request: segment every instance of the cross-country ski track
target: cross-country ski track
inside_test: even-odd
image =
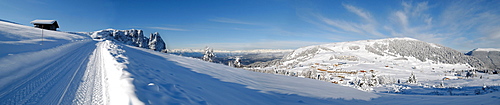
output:
[[[20,72],[9,76],[15,76],[9,84],[3,84],[1,90],[0,96],[2,101],[0,103],[4,105],[21,104],[69,104],[73,99],[76,94],[75,93],[83,76],[86,71],[88,62],[93,50],[95,50],[95,41],[83,41],[81,42],[77,42],[73,44],[65,46],[61,46],[52,50],[71,50],[69,51],[59,51],[63,53],[53,57],[48,57],[42,60],[42,62],[31,63],[31,65],[20,65],[21,67],[15,69],[22,71]],[[39,53],[46,53],[43,51],[32,53],[32,55],[41,56]],[[21,74],[23,71],[33,71],[26,74]],[[31,59],[27,57],[23,59]],[[22,61],[17,63],[23,63]],[[59,85],[61,84],[67,84],[65,85]]]

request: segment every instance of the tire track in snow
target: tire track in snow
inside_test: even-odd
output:
[[[22,71],[27,70],[31,72],[21,77],[16,77],[15,82],[11,82],[4,87],[4,88],[0,90],[0,104],[4,105],[19,104],[69,104],[74,97],[76,89],[80,81],[74,81],[79,80],[82,76],[86,67],[82,64],[86,64],[92,50],[95,49],[95,42],[91,41],[84,42],[74,42],[77,43],[84,43],[70,46],[71,47],[79,47],[77,48],[69,49],[69,51],[62,51],[67,52],[43,62],[33,65],[26,65],[17,71]]]
[[[62,95],[59,100],[57,105],[60,105],[63,100],[63,98],[65,98],[66,93],[67,93],[69,88],[71,84],[74,80],[76,76],[76,75],[80,70],[82,66],[85,62],[81,62],[79,66],[78,67],[78,68],[74,74],[73,75],[71,79],[70,80],[69,85],[68,83]]]

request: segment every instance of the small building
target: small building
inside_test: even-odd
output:
[[[36,20],[32,21],[29,23],[34,24],[34,27],[39,28],[50,30],[57,30],[55,29],[59,28],[59,26],[56,20]]]

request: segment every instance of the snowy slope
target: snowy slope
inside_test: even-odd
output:
[[[138,96],[144,98],[142,102],[161,103],[167,103],[172,104],[176,103],[191,104],[207,103],[218,104],[229,104],[248,103],[263,104],[271,102],[276,103],[286,103],[289,99],[282,99],[277,96],[285,96],[288,94],[293,94],[304,97],[323,98],[337,98],[367,100],[379,96],[369,93],[367,93],[349,88],[313,80],[300,78],[292,78],[285,76],[278,76],[270,74],[257,73],[233,68],[218,64],[211,63],[191,58],[182,57],[174,55],[168,55],[148,50],[127,46],[122,47],[126,51],[120,54],[127,56],[128,66],[128,71],[133,75],[142,75],[140,76],[134,76],[136,80],[134,82],[135,86],[140,86],[137,89]],[[152,62],[142,62],[148,60]],[[158,95],[164,95],[159,98]],[[362,94],[363,97],[357,96]]]
[[[10,54],[16,54],[26,52],[39,51],[43,49],[47,49],[55,46],[59,46],[66,43],[71,43],[72,41],[88,39],[88,36],[83,36],[65,33],[66,32],[62,32],[47,30],[43,31],[44,35],[43,36],[43,44],[42,42],[42,33],[41,29],[33,28],[29,26],[25,26],[8,22],[0,21],[0,35],[1,33],[0,40],[0,48],[7,49],[9,50],[0,50],[0,57],[4,57]]]
[[[284,57],[283,61],[287,62],[302,61],[309,60],[317,54],[327,53],[331,55],[339,55],[354,56],[358,58],[362,61],[377,61],[374,59],[389,59],[385,61],[393,60],[397,58],[402,58],[398,60],[403,60],[410,59],[414,58],[421,62],[428,62],[448,64],[465,64],[469,65],[473,67],[479,67],[483,65],[479,60],[473,57],[466,56],[463,54],[457,51],[447,47],[431,43],[429,43],[410,38],[388,38],[390,39],[369,40],[365,40],[349,42],[344,42],[327,44],[315,46],[311,46],[300,48],[296,50],[288,56]]]
[[[0,47],[4,50],[0,50],[0,104],[6,105],[13,104],[41,104],[45,103],[60,104],[69,104],[75,95],[70,91],[75,91],[81,77],[75,74],[82,74],[85,70],[88,56],[95,48],[95,42],[91,41],[88,36],[82,36],[54,31],[44,30],[44,38],[43,46],[41,40],[40,29],[10,23],[0,22]]]
[[[491,70],[495,70],[500,71],[500,49],[498,48],[477,48],[465,54],[478,58],[485,63],[485,67],[491,69]]]
[[[342,98],[348,100],[368,100],[379,96],[349,88],[307,79],[257,73],[206,62],[195,59],[169,55],[151,50],[121,44],[109,41],[93,41],[86,37],[60,32],[47,32],[47,37],[61,45],[51,45],[43,44],[48,48],[37,51],[27,51],[12,54],[6,53],[8,57],[2,57],[0,66],[2,67],[0,79],[0,99],[2,104],[67,104],[71,103],[78,104],[171,104],[175,103],[194,104],[205,104],[270,103],[296,103],[284,97],[285,96],[303,99],[299,97],[311,97],[303,101],[327,98]],[[33,28],[7,23],[0,23],[19,30],[24,30],[28,32],[39,31]],[[9,36],[20,36],[24,34],[17,34],[9,30],[1,30],[2,33],[12,33],[14,34],[0,34],[4,37]],[[18,43],[2,43],[3,46],[15,45],[26,40],[19,39]],[[28,49],[32,46],[16,45],[20,49]],[[58,34],[57,38],[72,37],[66,39],[56,40],[53,34]]]
[[[401,89],[411,85],[406,84],[411,74],[415,74],[418,82],[413,84],[421,87],[418,88],[427,88],[466,87],[479,87],[483,85],[494,86],[498,85],[496,81],[500,79],[498,75],[492,75],[475,71],[475,70],[484,68],[484,63],[474,57],[469,56],[447,47],[410,38],[388,38],[390,39],[366,40],[334,43],[303,47],[295,50],[291,53],[278,61],[267,62],[251,68],[245,69],[252,71],[276,74],[298,77],[309,78],[355,88],[368,91],[377,91],[400,92]],[[464,79],[475,82],[460,83]],[[441,80],[451,80],[443,83],[442,84]],[[476,94],[473,92],[469,92],[465,94]],[[424,94],[436,94],[430,92]],[[480,80],[486,78],[489,80]],[[382,89],[379,87],[386,87]],[[415,92],[410,94],[416,94]]]
[[[462,70],[471,69],[475,67],[480,67],[484,64],[476,58],[464,55],[464,54],[449,48],[440,45],[424,42],[409,38],[388,38],[390,39],[368,40],[348,42],[343,42],[327,44],[315,46],[311,46],[300,48],[296,50],[281,60],[279,64],[283,67],[295,68],[298,66],[310,67],[307,65],[316,65],[325,67],[319,69],[342,70],[373,70],[384,75],[395,75],[396,78],[407,78],[411,71],[421,71],[418,73],[431,74],[435,74],[436,71],[457,70]],[[433,76],[428,79],[438,79],[443,78],[440,76]],[[404,75],[396,75],[398,74],[406,74]],[[336,64],[339,66],[334,66]]]
[[[92,40],[88,37],[53,31],[47,31],[47,35],[50,40],[41,46],[36,37],[24,33],[37,33],[39,29],[4,22],[0,22],[0,37],[2,37],[1,49],[15,49],[1,52],[0,63],[0,104],[4,105],[19,104],[40,104],[44,105],[63,104],[110,104],[114,105],[135,104],[139,105],[144,104],[404,104],[409,102],[425,104],[436,104],[440,103],[453,104],[464,104],[468,103],[479,104],[494,104],[500,100],[499,92],[484,95],[459,97],[453,96],[442,96],[384,94],[364,92],[356,89],[310,79],[259,73],[228,67],[223,65],[206,62],[196,59],[167,54],[107,40]]]

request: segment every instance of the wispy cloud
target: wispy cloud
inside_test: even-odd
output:
[[[374,22],[374,20],[372,16],[370,15],[371,14],[359,8],[355,7],[351,5],[343,4],[344,8],[345,8],[349,11],[356,14],[357,15],[361,17],[365,20],[370,22]]]
[[[173,31],[188,31],[190,30],[177,28],[163,27],[149,27],[147,28],[156,29],[164,30]]]
[[[472,1],[461,1],[459,2],[455,2],[444,10],[441,19],[443,20],[440,25],[444,27],[448,27],[456,36],[462,37],[466,37],[469,43],[453,42],[460,46],[465,46],[470,48],[483,47],[491,47],[500,48],[500,9],[490,9],[493,8],[498,8],[498,5],[500,5],[500,2]]]
[[[357,21],[349,21],[338,19],[331,19],[324,16],[320,14],[313,14],[314,18],[315,18],[320,21],[318,22],[308,20],[308,22],[315,24],[320,27],[327,30],[338,33],[353,33],[357,35],[368,36],[385,37],[385,35],[379,32],[376,26],[378,24],[373,17],[369,12],[357,7],[351,5],[343,4],[344,8],[348,11],[355,14],[361,18],[361,20],[356,22]]]
[[[358,36],[370,38],[401,37],[410,37],[429,42],[441,44],[460,50],[472,49],[478,47],[493,47],[500,48],[500,38],[500,9],[496,9],[500,2],[496,1],[445,1],[434,4],[427,2],[402,1],[399,5],[400,7],[393,8],[388,14],[372,14],[372,12],[376,12],[354,6],[355,5],[342,4],[347,13],[352,13],[361,19],[357,20],[351,17],[345,18],[332,18],[331,15],[324,15],[316,11],[299,12],[299,16],[305,21],[314,25],[335,35],[345,35]],[[377,15],[383,18],[374,18],[373,15]]]
[[[401,36],[417,38],[424,41],[442,44],[456,49],[460,51],[464,51],[479,47],[500,47],[500,42],[497,40],[500,40],[500,10],[496,9],[490,9],[500,4],[499,2],[487,3],[483,1],[459,1],[455,2],[451,2],[444,5],[444,9],[440,10],[436,8],[431,8],[427,2],[420,2],[416,3],[412,2],[401,2],[402,9],[394,11],[388,19],[393,20],[391,23],[383,28],[390,31],[392,36]],[[436,12],[433,14],[430,12]]]
[[[224,23],[238,24],[251,25],[259,25],[256,23],[254,23],[242,21],[228,18],[216,18],[214,19],[209,19],[209,21]]]
[[[438,43],[445,39],[440,36],[445,34],[436,33],[432,27],[433,27],[432,22],[433,19],[430,14],[426,13],[429,8],[428,3],[429,2],[423,2],[414,4],[412,3],[402,1],[401,6],[404,7],[400,10],[393,11],[387,19],[392,20],[390,24],[385,24],[388,26],[384,26],[384,29],[391,32],[389,33],[393,36],[400,37],[411,37],[419,39],[425,41],[429,42]]]

